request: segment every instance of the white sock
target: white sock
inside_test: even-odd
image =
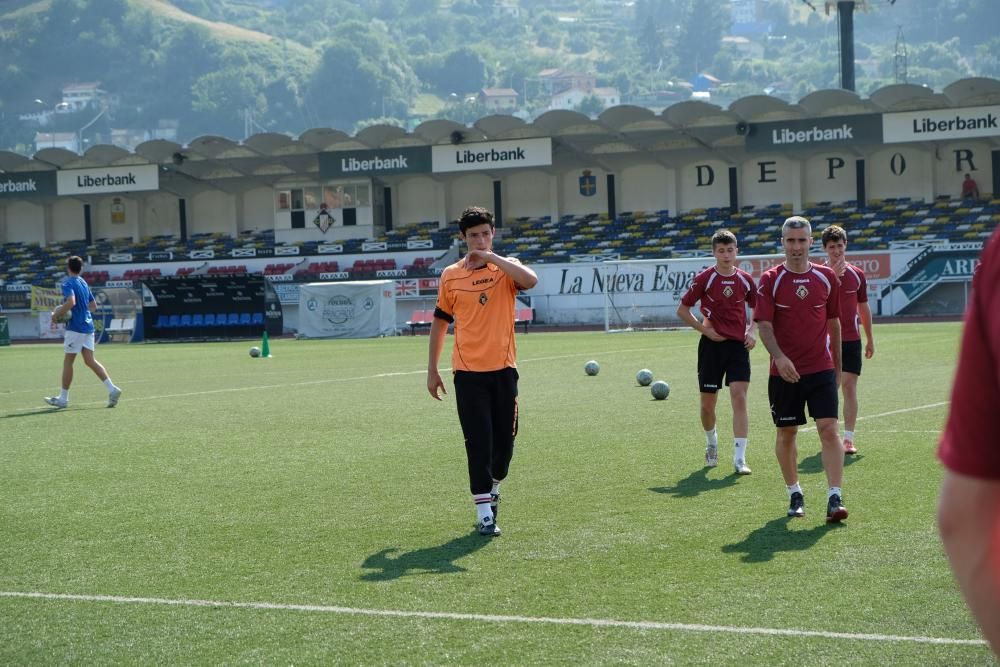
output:
[[[717,431],[714,427],[713,429],[705,431],[706,438],[706,442],[708,447],[717,447],[718,443],[717,436]]]
[[[493,480],[491,494],[495,495],[499,495],[500,482],[496,480]]]
[[[854,432],[845,430],[844,433],[844,439],[853,442],[854,440]]]
[[[827,497],[828,501],[830,497],[835,494],[842,497],[841,487],[830,487],[828,491]]]
[[[113,383],[109,376],[103,383],[110,393],[112,391],[117,388],[116,387]]]
[[[734,460],[745,460],[745,454],[747,443],[747,438],[735,438],[734,443]]]
[[[64,402],[68,401],[68,389],[61,389],[60,392],[59,396],[59,400]]]
[[[793,485],[787,486],[789,496],[796,492],[801,494],[802,492],[801,488],[798,482]]]
[[[492,520],[491,497],[489,493],[484,494],[477,494],[473,495],[473,501],[474,501],[477,513],[477,520],[480,522],[487,518]]]

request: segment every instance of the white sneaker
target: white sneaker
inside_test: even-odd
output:
[[[711,467],[716,467],[718,464],[718,452],[717,447],[710,446],[706,447],[705,454],[705,458],[706,466]]]
[[[45,397],[44,401],[51,406],[62,409],[68,407],[68,401],[61,400],[57,397]]]
[[[741,475],[749,475],[753,472],[751,470],[743,459],[735,459],[734,462],[734,469],[736,474]]]
[[[117,404],[121,396],[122,390],[118,387],[116,387],[110,391],[107,406],[109,408],[114,408]]]

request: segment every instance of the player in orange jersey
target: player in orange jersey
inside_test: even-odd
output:
[[[477,514],[477,529],[482,536],[496,536],[501,533],[495,519],[500,498],[499,484],[507,475],[518,427],[517,382],[515,331],[515,298],[518,291],[532,288],[539,281],[534,271],[513,258],[500,257],[492,251],[495,228],[493,214],[482,206],[465,209],[458,221],[460,234],[468,249],[466,256],[442,272],[437,301],[430,333],[427,390],[438,401],[446,391],[438,367],[448,325],[454,323],[452,366],[459,417],[465,440],[471,491]]]

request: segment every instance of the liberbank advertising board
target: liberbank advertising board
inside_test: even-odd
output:
[[[434,173],[488,170],[545,166],[552,165],[552,143],[550,137],[517,140],[460,144],[436,145],[432,147],[432,158]]]
[[[1000,105],[932,110],[924,111],[884,114],[884,143],[915,142],[995,136],[1000,136]]]
[[[750,151],[764,151],[806,149],[817,147],[849,146],[863,144],[878,144],[882,142],[883,125],[879,114],[861,114],[857,115],[756,123],[751,124],[746,140],[746,148]]]
[[[119,192],[128,192],[154,190],[159,190],[159,169],[157,165],[139,165],[123,167],[110,167],[90,169],[60,170],[57,174],[57,190],[59,195],[88,195]]]
[[[8,173],[0,174],[0,199],[17,199],[37,197],[47,197],[56,195],[56,171],[41,171],[26,173]]]
[[[320,177],[324,179],[334,179],[359,176],[374,177],[391,175],[427,173],[431,171],[431,151],[429,146],[403,147],[392,149],[384,149],[326,152],[318,154]]]

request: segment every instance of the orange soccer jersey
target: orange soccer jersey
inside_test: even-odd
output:
[[[436,308],[454,321],[454,343],[452,357],[452,370],[481,372],[500,370],[507,367],[516,367],[515,320],[515,297],[519,288],[508,275],[492,263],[478,269],[470,270],[464,266],[463,259],[442,271]]]

